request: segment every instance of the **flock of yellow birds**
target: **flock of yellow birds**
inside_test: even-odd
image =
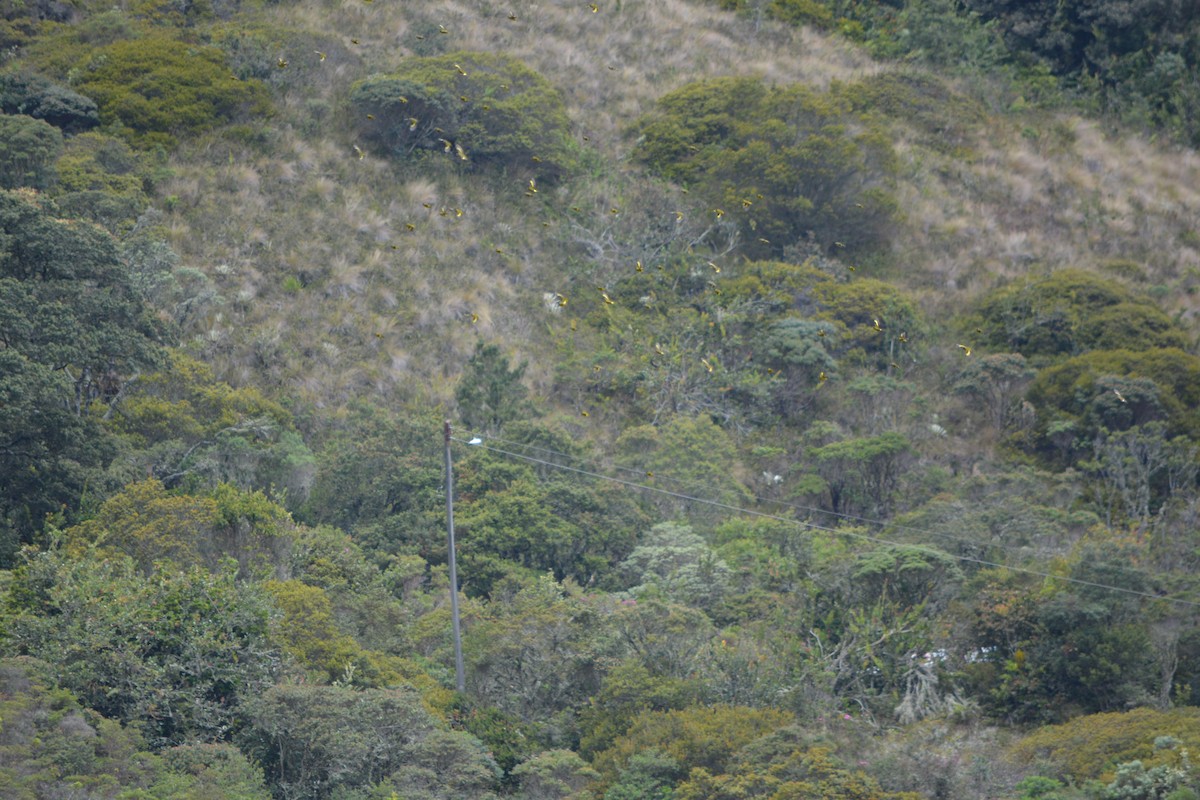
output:
[[[445,138],[438,138],[445,153],[455,155],[462,161],[469,160],[464,148],[458,143]],[[539,194],[535,178],[529,178],[524,194],[529,198]],[[441,217],[452,214],[460,219],[464,213],[462,209],[444,207],[438,210]],[[610,296],[606,287],[596,287],[605,305],[611,306],[616,304]],[[553,300],[558,309],[568,305],[568,298],[560,293],[554,293]],[[705,357],[699,357],[700,364],[709,373],[714,373],[713,361]],[[357,144],[353,144],[352,149],[359,161],[366,157],[365,151]],[[817,388],[822,387],[828,380],[827,372],[821,371],[817,379]],[[972,355],[972,347],[962,344],[956,344],[966,358]],[[727,213],[720,207],[711,210],[715,218],[719,222]],[[600,11],[599,3],[586,3],[587,10],[594,14]],[[414,132],[419,124],[418,118],[408,118],[409,130]],[[876,317],[873,321],[873,329],[877,332],[884,332],[884,326]],[[282,56],[277,59],[277,67],[281,69],[288,67],[288,60]],[[673,211],[677,225],[686,217],[683,211]],[[320,51],[313,51],[320,63],[326,61],[327,53]],[[453,67],[459,75],[464,77],[468,74],[462,66],[456,63]],[[721,267],[710,260],[707,264],[716,274],[721,272]],[[477,324],[480,318],[477,312],[470,312],[471,325]],[[907,333],[901,331],[897,340],[902,343],[908,343]],[[641,274],[644,270],[643,263],[639,260],[635,263],[635,271]],[[666,354],[660,344],[654,343],[655,351],[660,355]],[[439,34],[448,35],[450,31],[443,25],[439,25]],[[413,233],[416,229],[416,224],[406,223],[406,230]],[[750,199],[743,199],[743,208],[749,208],[754,201]],[[516,13],[508,12],[508,20],[514,21],[518,19]],[[719,295],[720,291],[713,282],[709,281],[711,289]],[[822,328],[817,335],[823,338],[827,335],[826,331]],[[1119,400],[1126,403],[1125,398],[1113,389]],[[580,416],[589,417],[588,410],[580,410]],[[609,210],[614,215],[618,214],[620,210],[614,207]],[[426,202],[423,207],[430,210],[433,204]],[[494,247],[496,253],[504,253],[501,247]],[[778,374],[778,370],[767,369],[770,374]],[[572,319],[571,330],[576,330],[576,323]],[[844,243],[836,242],[835,246],[845,248]],[[532,161],[541,162],[540,158],[534,155]],[[853,273],[857,269],[849,265],[848,270]],[[759,238],[760,243],[770,243],[765,239]],[[358,44],[358,39],[352,39],[352,44]],[[373,115],[367,114],[368,119],[374,120]],[[374,0],[362,0],[369,4]],[[407,98],[400,98],[402,102],[407,102]],[[462,97],[463,102],[467,102],[468,98]]]

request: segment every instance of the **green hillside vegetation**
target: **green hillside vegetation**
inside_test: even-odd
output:
[[[500,6],[480,0],[0,3],[0,797],[366,800],[750,800],[1183,800],[1200,796],[1200,726],[1200,484],[1198,23],[1172,4],[780,0],[605,0]],[[465,689],[457,691],[447,539],[446,445],[450,446]]]

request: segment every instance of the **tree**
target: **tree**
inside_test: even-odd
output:
[[[55,174],[54,164],[63,147],[62,134],[50,124],[26,115],[0,115],[0,189],[15,189],[21,187],[46,189],[54,182]]]
[[[579,755],[570,750],[550,750],[536,754],[515,767],[511,773],[519,780],[520,788],[519,797],[523,800],[565,800],[587,797],[581,792],[589,782],[599,777],[599,773],[589,767]]]
[[[694,606],[710,612],[720,603],[727,589],[730,569],[690,527],[671,523],[661,523],[652,528],[642,541],[619,566],[618,570],[634,596],[649,591],[685,605]]]
[[[265,692],[248,707],[254,735],[248,743],[284,797],[307,800],[378,788],[386,792],[404,786],[407,795],[427,800],[461,798],[465,800],[489,797],[499,775],[494,762],[473,736],[449,730],[424,707],[420,695],[410,687],[359,690],[340,686],[276,685]]]
[[[57,219],[53,206],[29,194],[0,192],[0,362],[0,398],[0,472],[6,476],[0,487],[0,564],[7,564],[15,542],[28,542],[41,528],[46,514],[66,509],[73,513],[86,493],[104,492],[108,487],[102,472],[116,454],[113,441],[102,432],[91,405],[117,399],[131,376],[158,363],[160,331],[132,284],[111,236],[90,225]]]
[[[855,509],[879,513],[890,505],[900,475],[904,457],[911,449],[907,438],[898,432],[890,431],[878,436],[848,439],[813,448],[809,454],[826,486],[831,510],[839,512]]]
[[[269,605],[261,589],[236,581],[234,567],[215,574],[196,568],[145,576],[130,559],[72,558],[53,550],[30,554],[17,571],[8,600],[11,613],[4,645],[6,652],[32,656],[52,663],[59,683],[74,692],[87,706],[124,723],[138,725],[150,745],[157,749],[187,742],[216,742],[230,739],[244,722],[242,703],[271,685],[279,659],[267,642]]]
[[[955,391],[972,397],[982,403],[988,420],[994,430],[999,433],[1006,431],[1015,415],[1017,406],[1035,372],[1027,364],[1025,357],[1018,353],[987,354],[977,359],[972,359],[954,385]]]
[[[479,341],[461,376],[456,394],[460,415],[467,426],[478,431],[491,434],[498,433],[506,422],[516,420],[529,413],[528,390],[521,382],[526,364],[511,368],[509,362],[497,345],[487,345]]]
[[[0,77],[0,112],[12,115],[26,115],[50,124],[67,134],[76,134],[97,127],[100,123],[96,102],[91,99],[35,73],[16,71]]]

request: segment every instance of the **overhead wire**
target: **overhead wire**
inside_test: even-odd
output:
[[[985,542],[939,531],[871,518],[865,516],[819,508],[772,498],[764,498],[754,494],[754,500],[759,503],[767,503],[774,506],[877,527],[881,530],[903,531],[975,549],[998,550],[1014,556],[1028,550],[1028,546],[1013,546],[998,542]],[[486,436],[481,432],[474,432],[470,435],[482,442],[486,440],[529,451],[569,459],[577,463],[585,461],[579,456],[543,447],[507,440],[493,436]],[[641,477],[650,473],[635,468],[613,465],[612,469]],[[1146,572],[1116,564],[1114,568],[1131,576],[1144,577]],[[654,475],[656,481],[668,480],[677,485],[681,483],[668,475]],[[805,523],[820,529],[826,529],[811,522]]]
[[[899,548],[907,544],[882,537],[843,528],[834,528],[803,520],[781,516],[724,502],[617,477],[603,473],[546,460],[529,455],[491,446],[481,435],[474,435],[480,440],[476,443],[451,435],[451,440],[477,449],[576,474],[678,499],[722,509],[744,515],[768,519],[832,535],[857,539]],[[1020,566],[1016,566],[962,554],[946,553],[947,557],[963,562],[1037,577],[1047,580],[1058,581],[1117,593],[1139,598],[1200,608],[1200,601],[1177,596],[1163,595]],[[530,449],[578,460],[575,456],[530,446]]]

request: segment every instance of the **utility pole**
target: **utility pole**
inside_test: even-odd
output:
[[[457,691],[464,692],[465,688],[464,666],[462,650],[460,620],[458,601],[458,587],[453,512],[453,478],[451,456],[451,423],[447,419],[444,424],[445,460],[445,481],[447,509],[448,557],[453,636],[455,656],[456,682]]]

